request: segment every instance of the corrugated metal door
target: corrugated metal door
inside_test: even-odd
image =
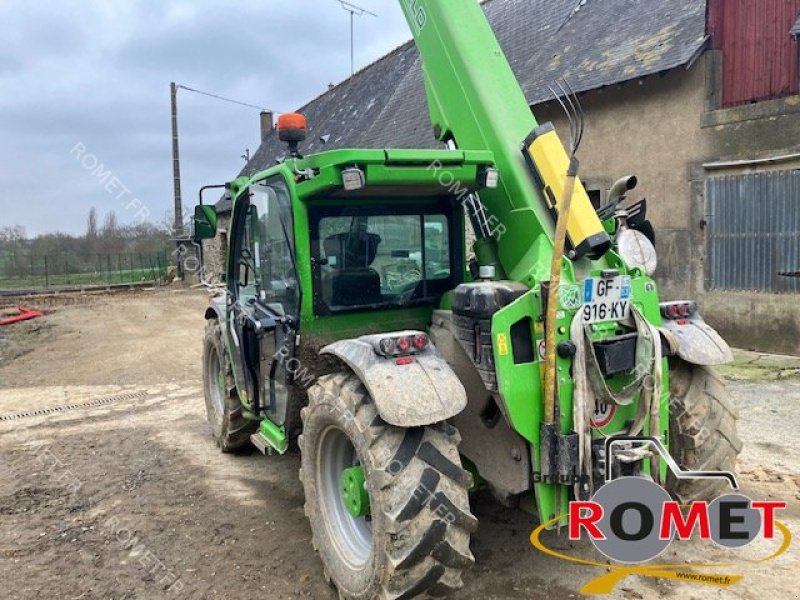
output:
[[[712,47],[722,51],[722,106],[729,106],[784,96],[798,93],[798,41],[790,36],[790,32],[800,12],[800,0],[709,0],[708,11],[708,31],[712,38]]]
[[[710,177],[706,180],[705,190],[708,219],[707,237],[708,249],[708,276],[710,289],[763,291],[777,293],[800,293],[800,277],[780,276],[781,272],[800,271],[800,171],[775,171],[741,175]]]

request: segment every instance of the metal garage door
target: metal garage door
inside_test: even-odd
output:
[[[793,170],[713,177],[706,179],[705,191],[707,206],[708,279],[710,289],[749,290],[777,293],[800,293],[800,277],[790,277],[779,275],[784,272],[800,272],[800,171]]]

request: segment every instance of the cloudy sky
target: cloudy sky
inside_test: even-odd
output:
[[[82,233],[90,206],[95,206],[101,219],[113,209],[120,223],[134,223],[142,205],[155,223],[164,221],[172,207],[172,185],[169,107],[169,81],[279,111],[294,110],[350,74],[349,17],[336,0],[238,0],[234,3],[220,0],[90,0],[56,1],[2,0],[0,8],[0,225],[23,225],[29,235],[55,231]],[[193,206],[199,186],[231,179],[245,163],[241,157],[247,147],[254,153],[259,141],[258,111],[180,90],[178,97],[184,206]],[[397,0],[360,0],[359,4],[380,15],[356,17],[356,68],[365,65],[410,38]],[[109,191],[86,167],[96,162],[119,180]]]

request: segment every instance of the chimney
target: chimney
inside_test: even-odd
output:
[[[260,119],[261,139],[263,141],[271,131],[273,128],[273,112],[269,111],[261,111],[260,115]]]

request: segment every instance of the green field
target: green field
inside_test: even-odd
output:
[[[139,253],[99,254],[81,255],[77,253],[67,253],[40,255],[33,254],[23,251],[0,252],[0,291],[27,289],[42,289],[100,285],[129,284],[148,282],[158,282],[164,279],[170,259],[166,252],[154,253]]]
[[[0,277],[0,290],[5,290],[39,288],[47,288],[67,286],[102,285],[156,282],[164,277],[166,269],[149,268],[115,271],[110,271],[56,274],[15,277]]]

